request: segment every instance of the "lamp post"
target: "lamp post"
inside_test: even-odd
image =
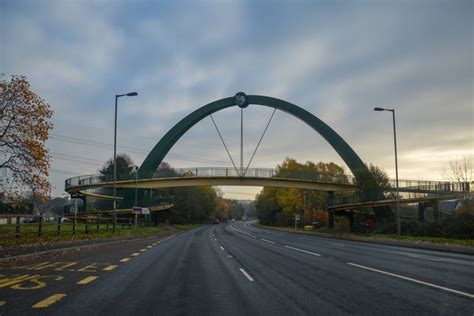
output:
[[[392,112],[393,123],[394,143],[395,161],[396,183],[396,207],[397,229],[397,235],[401,236],[401,231],[400,210],[400,205],[399,188],[398,169],[397,148],[396,126],[395,113],[395,109],[388,109],[377,107],[373,109],[375,110],[373,111],[388,111]]]
[[[114,164],[114,173],[113,180],[114,178],[113,193],[113,233],[117,232],[116,231],[116,178],[116,174],[117,170],[116,161],[116,149],[117,127],[117,112],[118,98],[124,96],[136,96],[139,94],[136,92],[130,92],[130,93],[115,95],[115,114],[114,135],[114,156],[113,160]]]

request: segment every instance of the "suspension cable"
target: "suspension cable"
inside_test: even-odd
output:
[[[235,170],[236,170],[237,175],[239,175],[238,169],[237,168],[228,149],[222,136],[217,125],[214,120],[212,114],[209,115],[213,123],[220,138],[222,143],[224,146],[229,158],[230,158],[231,161]]]
[[[269,120],[267,123],[267,124],[257,145],[246,168],[244,173],[243,173],[242,177],[245,176],[246,173],[257,151],[266,132],[275,113],[277,109],[276,107],[275,107]]]

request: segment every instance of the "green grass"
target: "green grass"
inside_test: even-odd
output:
[[[326,227],[320,228],[313,231],[305,231],[299,227],[297,231],[292,227],[277,227],[257,224],[257,226],[290,232],[303,233],[307,233],[315,235],[323,236],[342,237],[357,240],[393,240],[410,242],[414,244],[425,243],[460,246],[474,247],[474,240],[452,239],[440,237],[418,236],[400,236],[389,234],[376,233],[362,234],[356,234],[332,230]]]
[[[202,224],[176,224],[172,226],[179,230],[183,230],[183,231],[192,229],[204,225]]]
[[[37,235],[37,226],[33,224],[36,228],[29,231],[27,227],[23,230],[21,230],[22,233],[19,238],[12,237],[0,239],[0,248],[7,248],[30,245],[42,245],[46,244],[68,242],[68,241],[118,237],[129,236],[144,236],[154,234],[165,231],[164,227],[143,227],[121,228],[121,225],[118,225],[117,230],[115,234],[112,233],[112,226],[109,224],[109,230],[105,230],[107,225],[100,225],[101,230],[96,231],[96,225],[89,225],[89,233],[85,233],[85,224],[78,224],[76,227],[76,234],[72,234],[72,223],[70,230],[66,231],[61,230],[61,235],[56,235],[56,229],[52,229],[51,225],[46,225],[43,228],[43,234],[40,236]]]

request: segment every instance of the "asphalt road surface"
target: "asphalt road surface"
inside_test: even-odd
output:
[[[288,233],[258,228],[247,222],[231,222],[226,224],[204,226],[187,232],[159,239],[155,237],[62,254],[2,268],[0,272],[0,315],[246,315],[441,315],[474,315],[474,256],[333,239]]]

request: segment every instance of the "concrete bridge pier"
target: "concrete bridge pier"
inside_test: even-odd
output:
[[[419,202],[418,205],[418,218],[419,222],[424,222],[425,218],[425,210],[427,206],[426,203],[423,202]]]
[[[327,197],[328,215],[328,224],[330,229],[333,229],[334,227],[334,221],[335,217],[334,210],[328,209],[333,206],[334,198],[334,192],[332,191],[328,191],[327,193]]]
[[[438,201],[432,201],[431,203],[433,208],[434,220],[435,222],[439,222],[440,220],[440,214]]]

